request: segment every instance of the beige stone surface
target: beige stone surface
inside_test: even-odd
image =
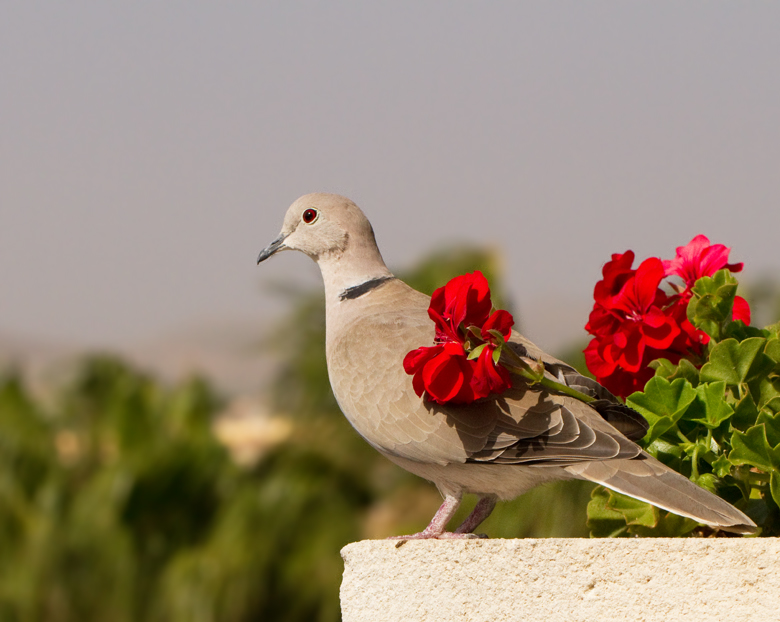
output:
[[[742,538],[713,539],[542,539],[450,541],[442,540],[408,541],[398,548],[395,541],[364,541],[351,544],[342,549],[345,569],[341,592],[343,622],[433,622],[483,622],[528,621],[561,622],[623,621],[780,622],[780,539]]]

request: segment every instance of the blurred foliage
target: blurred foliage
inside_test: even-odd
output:
[[[751,324],[758,326],[770,324],[780,318],[780,281],[774,273],[765,273],[756,277],[748,283],[740,283],[740,294],[750,302],[751,314]]]
[[[57,392],[49,409],[43,409],[14,374],[0,380],[0,621],[149,621],[339,620],[339,609],[336,597],[342,565],[335,552],[359,533],[359,515],[373,497],[360,470],[347,470],[303,445],[277,446],[252,469],[238,469],[212,434],[211,423],[219,404],[210,388],[197,378],[169,388],[115,360],[101,357],[83,361],[75,378]]]
[[[442,502],[434,486],[390,464],[355,433],[339,411],[329,387],[324,352],[324,306],[321,294],[296,293],[292,312],[275,331],[281,362],[272,397],[275,412],[286,414],[293,423],[293,434],[263,454],[251,468],[237,467],[212,432],[212,422],[223,405],[205,380],[192,379],[170,387],[110,357],[92,357],[79,363],[72,377],[44,400],[32,394],[17,373],[0,376],[0,622],[164,621],[168,622],[335,621],[340,617],[338,593],[343,567],[338,551],[350,541],[421,531]],[[501,504],[480,529],[494,537],[588,536],[584,519],[592,485],[584,482],[562,482],[534,490],[513,502]],[[491,282],[495,303],[507,309],[498,256],[488,250],[441,251],[400,276],[413,286],[429,293],[455,275],[480,269]],[[476,501],[468,498],[455,520],[463,519]]]

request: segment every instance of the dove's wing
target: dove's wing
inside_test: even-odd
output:
[[[357,430],[374,446],[386,453],[411,460],[441,464],[470,462],[571,464],[580,461],[635,457],[641,451],[610,425],[594,410],[576,399],[550,394],[517,380],[514,387],[501,395],[466,405],[440,405],[427,402],[415,395],[411,377],[405,373],[402,363],[405,355],[415,348],[433,343],[434,327],[427,314],[429,299],[397,280],[385,284],[361,301],[361,311],[328,350],[328,360],[332,386],[342,409]]]

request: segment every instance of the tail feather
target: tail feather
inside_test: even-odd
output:
[[[728,531],[745,534],[755,533],[757,527],[750,518],[727,502],[695,484],[683,476],[667,467],[643,451],[637,458],[587,462],[564,467],[567,471],[576,477],[598,483],[610,489],[646,502],[679,515]]]

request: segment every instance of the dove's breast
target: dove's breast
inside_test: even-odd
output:
[[[422,346],[433,346],[434,326],[427,314],[429,298],[398,281],[392,281],[363,297],[342,302],[338,310],[329,309],[327,329],[327,355],[328,371],[332,389],[341,409],[354,428],[374,447],[389,457],[395,456],[425,463],[465,462],[467,455],[456,431],[446,423],[446,418],[432,409],[413,391],[412,378],[403,369],[403,360],[408,352]]]

